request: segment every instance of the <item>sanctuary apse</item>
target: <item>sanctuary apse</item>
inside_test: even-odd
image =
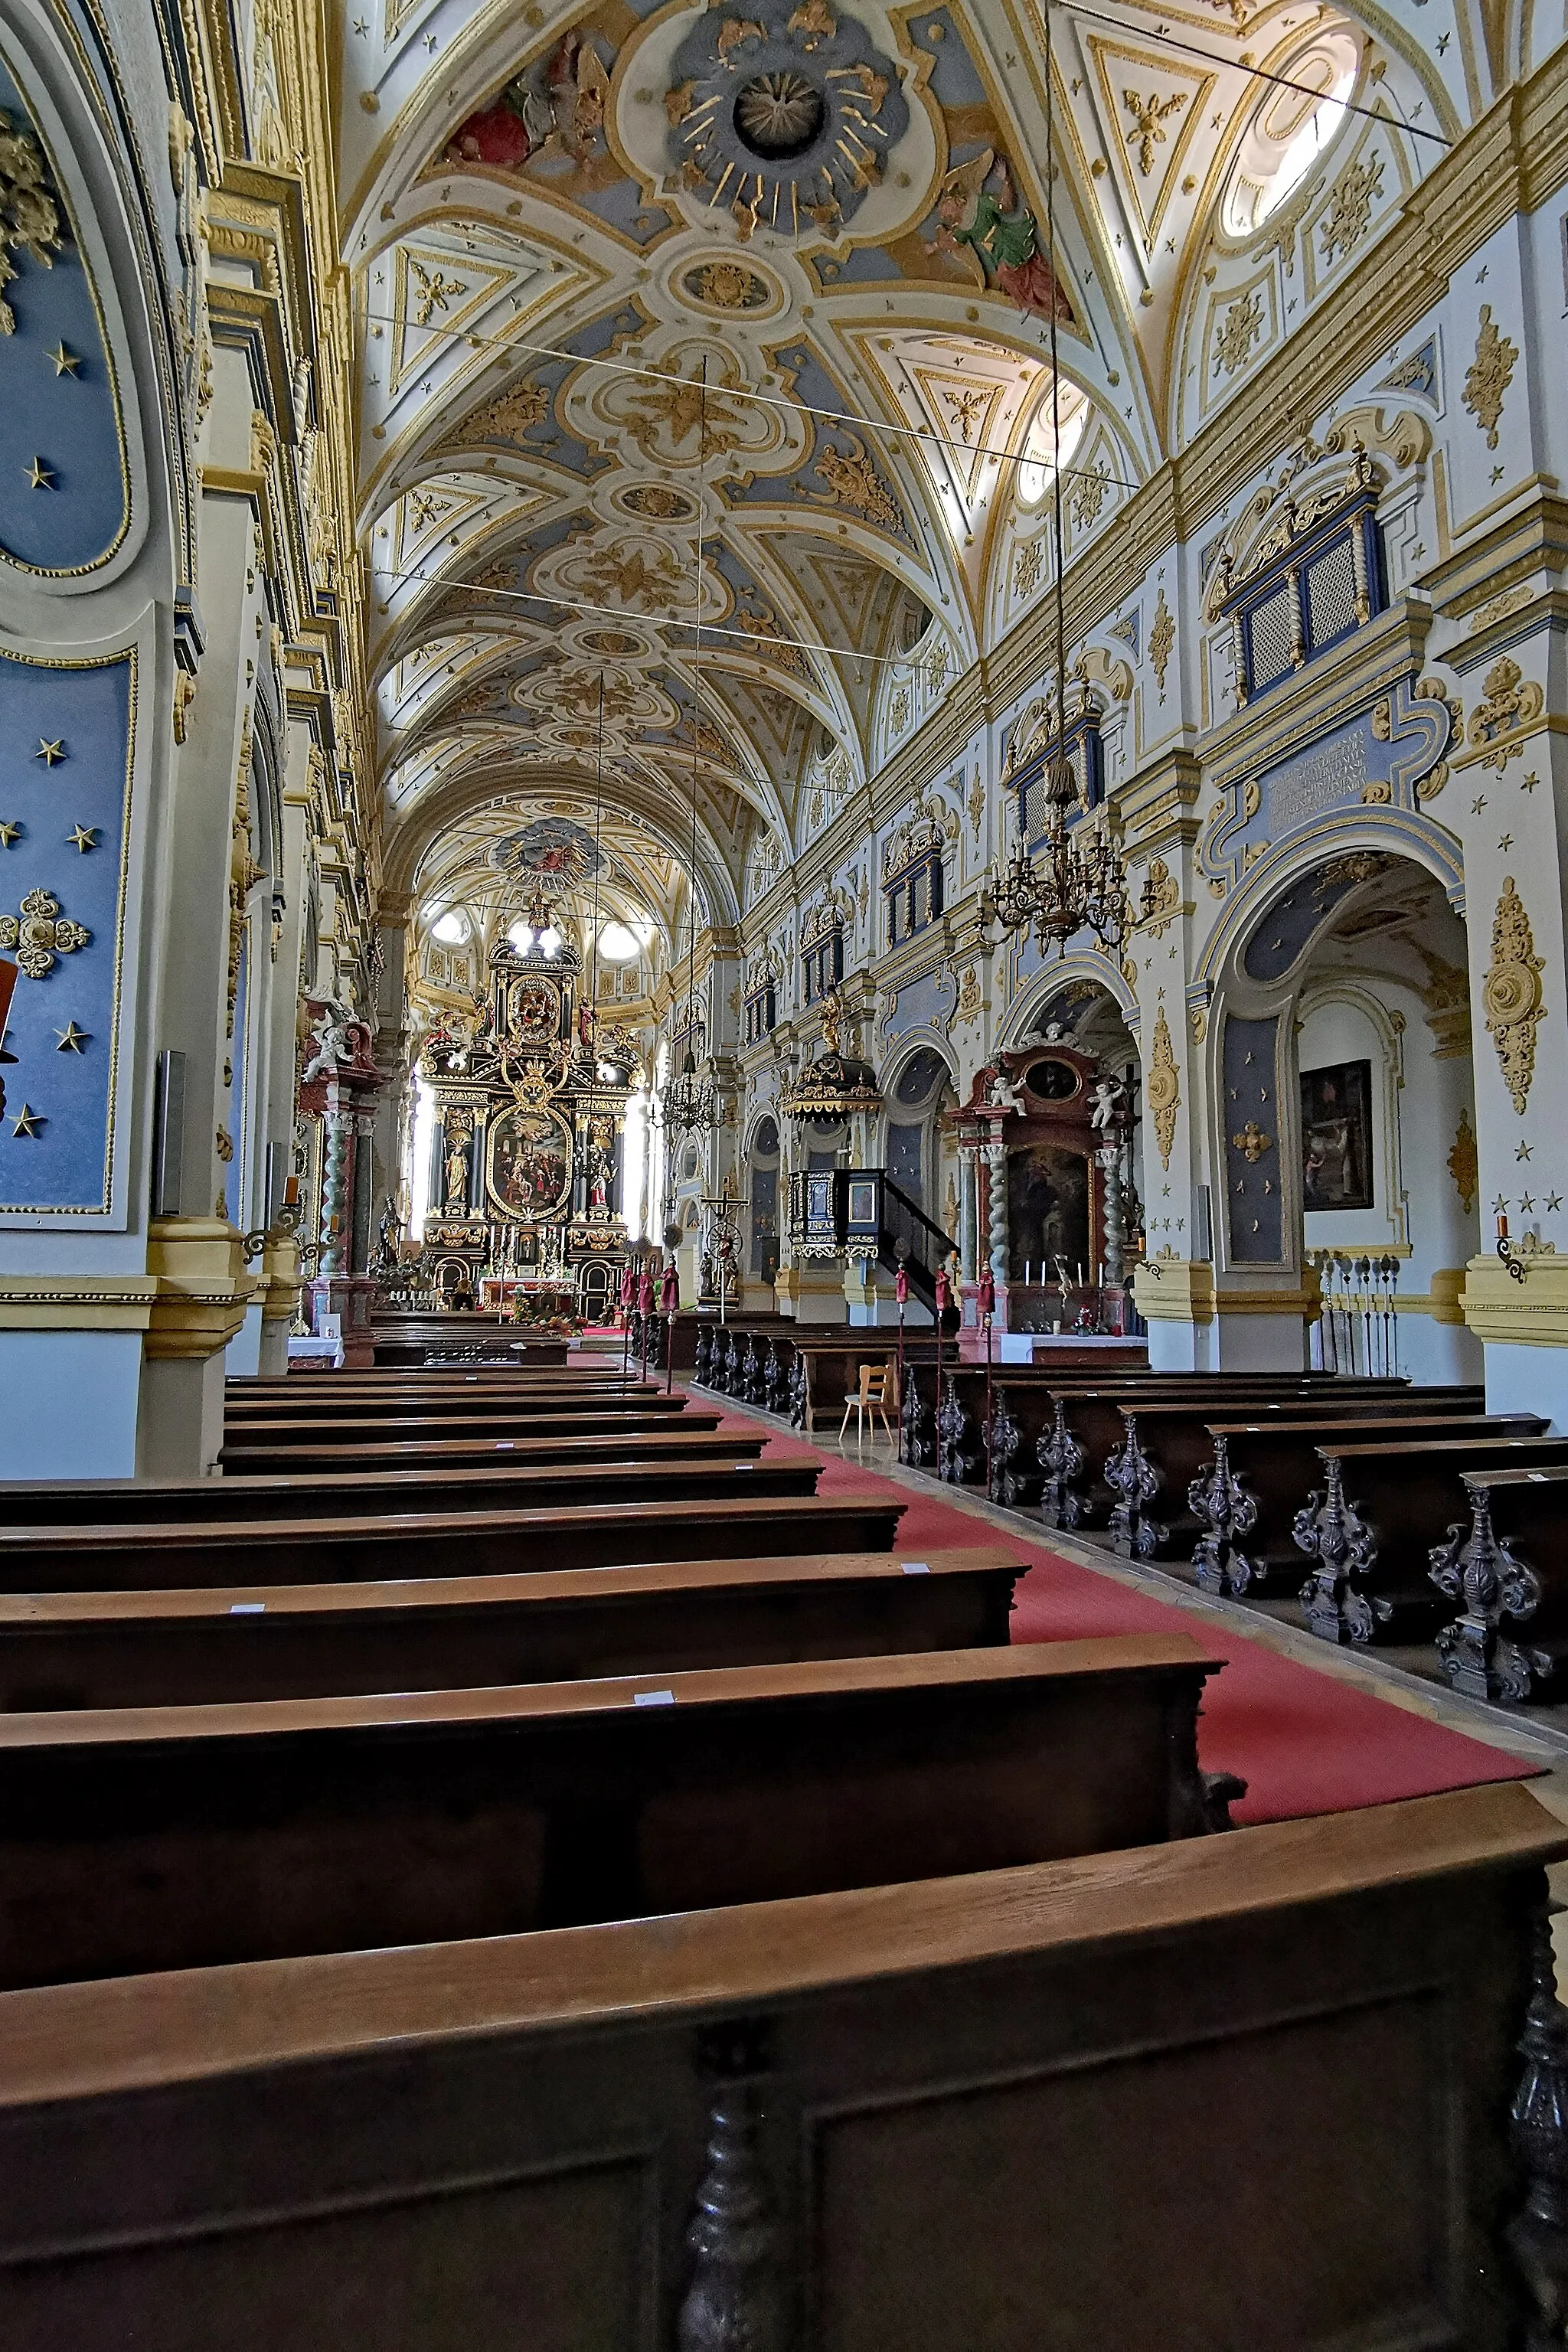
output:
[[[276,1370],[331,1317],[364,1336],[377,1299],[550,1292],[576,1318],[602,1315],[627,1262],[672,1260],[693,1304],[724,1253],[737,1308],[869,1327],[893,1314],[897,1251],[848,1245],[843,1179],[876,1175],[926,1314],[944,1261],[971,1328],[988,1277],[998,1333],[1132,1328],[1169,1368],[1294,1366],[1384,1316],[1400,1367],[1554,1401],[1563,1357],[1563,926],[1557,828],[1560,388],[1542,368],[1563,281],[1557,44],[1465,13],[1305,14],[1284,0],[1166,18],[1077,8],[655,7],[310,16],[269,0],[237,23],[147,7],[21,12],[5,27],[0,646],[0,964],[14,963],[0,1160],[0,1348],[16,1377],[15,1460],[56,1474],[211,1465],[223,1373]],[[1052,1040],[1083,1081],[1058,1186],[1005,1092]],[[826,1022],[866,1083],[821,1100]]]

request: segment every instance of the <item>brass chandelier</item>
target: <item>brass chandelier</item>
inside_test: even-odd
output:
[[[1014,854],[995,887],[994,902],[999,921],[1010,931],[1034,930],[1042,954],[1054,943],[1061,955],[1069,940],[1087,929],[1110,950],[1119,950],[1133,919],[1128,904],[1124,867],[1103,825],[1079,828],[1079,839],[1068,832],[1068,814],[1079,802],[1079,783],[1066,749],[1068,716],[1064,569],[1065,543],[1060,454],[1060,385],[1057,300],[1053,292],[1048,323],[1053,436],[1053,526],[1055,577],[1056,744],[1044,771],[1045,826],[1039,856],[1031,858],[1026,834],[1026,795],[1020,803],[1020,830]],[[1058,266],[1055,223],[1055,100],[1051,0],[1046,0],[1045,21],[1047,253],[1053,274]]]

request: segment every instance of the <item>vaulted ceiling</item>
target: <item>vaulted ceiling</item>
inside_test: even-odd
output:
[[[362,527],[371,578],[390,878],[430,899],[507,880],[491,852],[522,819],[553,811],[605,831],[612,889],[678,940],[695,804],[700,909],[720,923],[740,915],[747,873],[773,870],[1047,588],[1050,457],[1059,425],[1070,556],[1369,249],[1382,222],[1493,89],[1487,20],[1455,0],[1410,0],[1351,19],[1305,0],[1200,0],[1158,13],[1134,0],[1054,6],[1058,274],[1046,259],[1046,0],[979,0],[923,10],[828,0],[603,0],[589,8],[444,0],[349,0],[342,27],[342,178],[361,349]],[[1054,305],[1062,376],[1054,426],[1049,349]]]

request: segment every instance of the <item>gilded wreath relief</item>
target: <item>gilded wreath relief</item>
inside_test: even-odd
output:
[[[1517,1114],[1524,1115],[1534,1073],[1536,1027],[1544,1016],[1541,979],[1544,961],[1534,952],[1531,927],[1511,876],[1505,878],[1494,918],[1491,961],[1482,990],[1487,1028],[1496,1045],[1502,1075]]]

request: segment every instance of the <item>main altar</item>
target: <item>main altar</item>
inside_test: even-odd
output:
[[[615,1027],[599,1028],[584,995],[579,950],[554,929],[547,905],[531,908],[523,947],[505,939],[489,953],[487,998],[474,1031],[449,1023],[428,1033],[417,1066],[437,1102],[429,1201],[423,1236],[434,1286],[447,1303],[501,1305],[516,1292],[567,1293],[580,1313],[596,1314],[609,1304],[626,1255],[626,1230],[622,1212],[623,1129],[636,1054],[630,1038]]]

